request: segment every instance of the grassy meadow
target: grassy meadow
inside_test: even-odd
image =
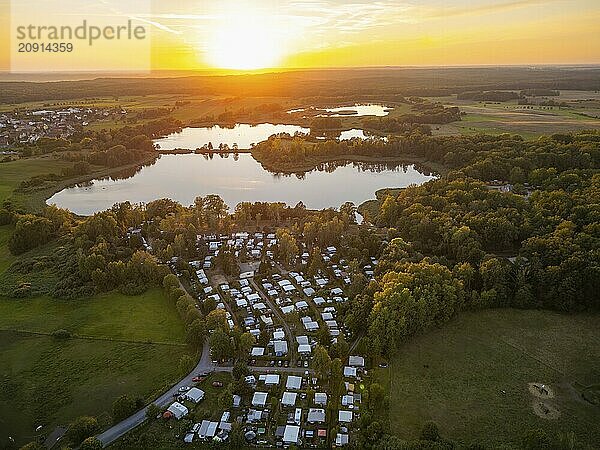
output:
[[[116,292],[98,295],[90,299],[66,301],[43,297],[21,300],[6,299],[0,301],[0,329],[23,330],[39,333],[51,333],[58,329],[65,329],[81,337],[116,339],[138,342],[155,342],[179,344],[183,343],[184,327],[174,307],[168,301],[161,290],[154,288],[139,296],[129,297]]]
[[[104,426],[110,423],[110,411],[114,400],[125,393],[150,400],[179,378],[178,363],[182,355],[190,353],[184,342],[184,329],[175,309],[162,294],[161,290],[155,289],[137,297],[128,297],[115,293],[100,295],[84,300],[69,302],[44,297],[21,300],[0,298],[0,419],[0,448],[7,443],[1,441],[11,435],[21,444],[31,440],[38,425],[42,425],[41,435],[49,433],[58,425],[67,423],[78,415],[96,415]],[[50,333],[57,329],[67,329],[77,336],[71,339],[62,340],[52,337]]]
[[[2,274],[9,266],[14,258],[13,257],[8,249],[7,244],[12,234],[13,230],[13,226],[9,225],[0,226],[0,274]]]
[[[54,173],[60,173],[63,168],[72,166],[72,163],[58,160],[50,156],[44,156],[40,157],[26,158],[4,163],[0,163],[0,204],[10,198],[19,206],[27,206],[36,201],[42,201],[46,199],[29,198],[22,194],[13,194],[13,192],[23,180],[27,180],[38,175],[44,175]]]
[[[433,101],[437,101],[449,106],[458,106],[465,114],[461,121],[443,125],[432,125],[433,133],[438,135],[473,134],[482,133],[496,135],[505,133],[518,134],[527,139],[535,139],[540,136],[544,135],[589,129],[598,129],[600,125],[600,93],[588,91],[570,91],[566,90],[561,92],[559,97],[547,97],[557,103],[563,103],[567,106],[519,105],[516,100],[504,102],[494,102],[463,100],[457,100],[455,96],[429,98]]]
[[[542,428],[551,433],[574,431],[581,448],[593,448],[600,440],[600,408],[583,400],[580,393],[600,381],[600,333],[597,316],[567,315],[544,311],[527,311],[507,309],[465,313],[442,328],[413,339],[401,347],[388,369],[377,369],[380,380],[389,387],[390,423],[392,433],[404,439],[417,438],[423,423],[430,419],[437,422],[444,437],[467,443],[482,441],[494,448],[504,445],[516,449],[523,433],[531,429]],[[549,385],[555,397],[544,401],[559,411],[559,417],[551,419],[537,416],[532,408],[537,398],[529,392],[528,384],[534,382]]]

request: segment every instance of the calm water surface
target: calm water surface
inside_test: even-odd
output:
[[[211,160],[203,155],[186,154],[181,155],[163,155],[152,165],[144,167],[129,178],[117,179],[108,178],[65,189],[51,197],[47,202],[81,215],[89,215],[106,209],[119,202],[145,203],[160,198],[169,197],[185,205],[191,205],[195,197],[218,193],[232,209],[239,203],[246,201],[284,202],[292,206],[301,201],[309,208],[316,209],[339,206],[346,201],[351,201],[358,205],[364,201],[375,197],[375,190],[388,187],[405,187],[412,184],[421,184],[435,177],[420,172],[413,166],[358,164],[327,164],[300,177],[295,175],[277,175],[267,171],[249,154],[240,154],[237,161],[232,154],[226,158],[216,155]]]
[[[349,116],[376,116],[381,117],[389,115],[389,108],[383,105],[373,104],[363,105],[357,104],[353,106],[347,106],[335,108],[329,108],[324,110],[331,113],[341,113],[349,111],[355,112]],[[333,114],[329,117],[342,117],[348,114]]]
[[[377,116],[382,117],[388,115],[391,108],[378,104],[356,104],[347,106],[332,108],[308,108],[317,111],[326,111],[333,114],[327,114],[328,117],[343,117],[348,116],[352,117],[359,116]],[[298,109],[293,109],[286,112],[290,114],[308,111],[307,107]],[[343,113],[341,114],[334,114],[336,113]],[[350,114],[347,112],[353,112]]]
[[[249,149],[253,143],[255,144],[268,139],[272,134],[286,133],[293,135],[297,132],[308,134],[310,129],[292,125],[275,125],[268,123],[255,125],[243,124],[237,124],[232,128],[221,127],[217,125],[212,127],[190,127],[184,128],[181,132],[172,134],[166,137],[153,141],[164,150],[187,149],[195,150],[202,147],[210,142],[216,148],[221,144],[226,144],[231,148],[236,143],[240,149]]]

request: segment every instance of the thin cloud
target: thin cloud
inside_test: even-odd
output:
[[[427,18],[445,18],[463,16],[472,16],[492,14],[546,4],[553,3],[561,0],[516,0],[498,4],[474,6],[465,7],[433,8],[428,10],[420,17]]]

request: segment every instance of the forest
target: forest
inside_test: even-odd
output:
[[[0,82],[0,102],[8,103],[122,96],[129,95],[174,94],[253,96],[274,96],[300,98],[316,97],[321,102],[331,103],[334,97],[339,101],[363,102],[374,101],[396,101],[398,96],[444,96],[469,91],[484,91],[542,89],[558,90],[563,89],[600,90],[598,68],[565,68],[548,66],[541,68],[513,67],[445,68],[411,68],[304,70],[265,74],[230,76],[194,76],[167,78],[102,78],[80,81],[63,81],[51,83],[33,82]]]

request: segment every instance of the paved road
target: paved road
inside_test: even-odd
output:
[[[232,366],[220,366],[213,363],[210,357],[210,346],[207,338],[203,346],[201,359],[196,366],[189,374],[160,396],[152,403],[164,408],[174,401],[174,394],[178,393],[180,387],[193,385],[192,378],[203,372],[231,372]],[[146,414],[147,406],[146,407],[108,429],[97,436],[105,447],[112,443],[130,431],[142,424],[146,419]],[[290,344],[291,355],[294,355],[293,349],[295,342],[294,336],[286,322],[275,307],[252,279],[252,283],[257,291],[278,316],[284,325]],[[307,369],[294,367],[250,367],[253,372],[267,373],[272,372],[304,374]],[[181,287],[187,291],[184,286],[180,283]],[[295,359],[293,359],[291,364],[295,363]]]
[[[192,378],[203,372],[231,372],[232,366],[218,366],[211,362],[210,355],[210,348],[207,340],[204,345],[201,360],[192,372],[155,400],[153,403],[163,408],[174,401],[174,394],[178,393],[180,386],[193,386]],[[106,446],[112,443],[130,431],[142,424],[146,419],[146,414],[147,406],[131,416],[108,429],[96,437]],[[313,373],[312,369],[292,367],[250,367],[251,371],[257,373],[288,373],[302,375],[307,371]]]
[[[210,358],[210,348],[207,340],[203,347],[201,359],[195,368],[186,377],[181,380],[170,389],[157,398],[153,403],[161,407],[164,407],[174,401],[174,395],[180,387],[193,385],[192,378],[203,372],[218,371],[228,371],[232,368],[214,366]],[[106,446],[113,442],[131,430],[143,423],[146,419],[146,407],[124,420],[113,426],[96,437]]]

